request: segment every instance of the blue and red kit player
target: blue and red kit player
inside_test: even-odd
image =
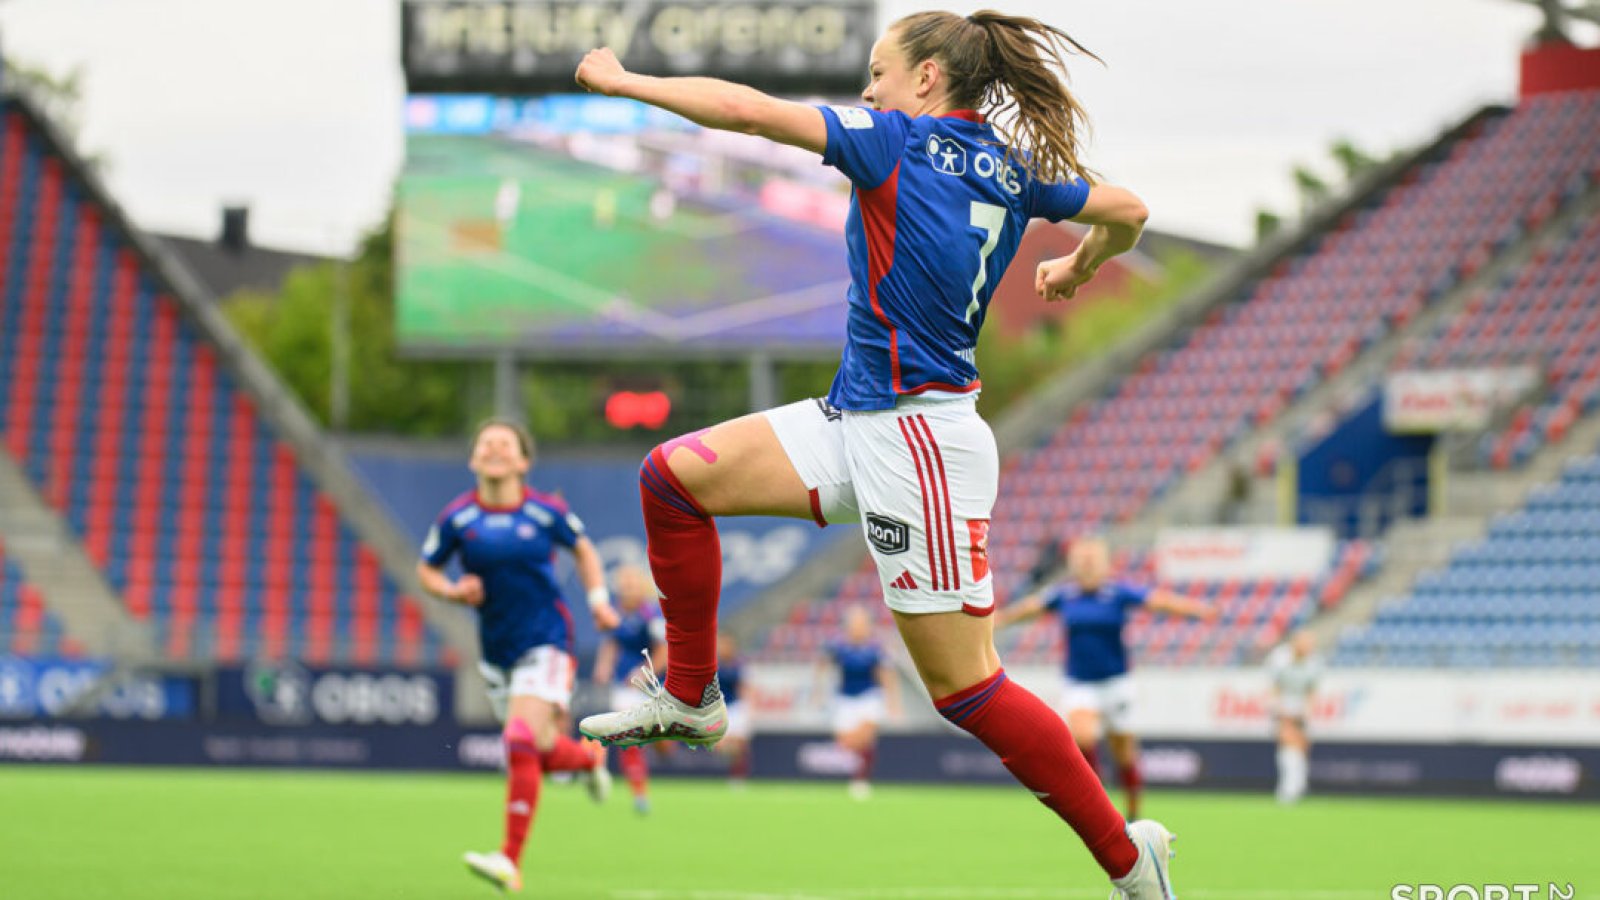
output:
[[[853,799],[864,800],[870,796],[870,778],[875,756],[878,729],[888,715],[899,715],[898,681],[882,647],[874,638],[871,616],[863,606],[851,606],[844,616],[844,638],[826,647],[827,665],[837,673],[833,699],[833,730],[835,743],[857,757],[857,765],[847,786]]]
[[[1036,797],[1073,828],[1124,897],[1169,898],[1168,831],[1156,822],[1125,823],[1051,708],[1006,677],[992,643],[994,597],[987,548],[990,514],[998,490],[999,464],[993,434],[976,412],[976,345],[991,300],[1031,219],[1073,219],[1091,226],[1073,254],[1037,265],[1034,288],[1046,300],[1068,299],[1106,260],[1135,246],[1148,212],[1127,190],[1095,184],[1079,153],[1085,113],[1062,79],[1065,56],[1083,49],[1062,31],[1037,20],[984,10],[968,16],[925,11],[896,20],[872,46],[863,107],[814,106],[774,98],[746,86],[707,78],[655,78],[626,71],[609,49],[590,51],[575,73],[580,86],[649,103],[711,128],[748,133],[813,152],[849,179],[853,189],[844,242],[851,272],[845,346],[829,396],[725,422],[656,447],[641,467],[641,495],[653,577],[661,593],[671,660],[664,688],[643,705],[583,720],[580,731],[615,745],[670,740],[713,745],[726,729],[725,706],[717,686],[715,641],[721,558],[715,515],[781,515],[830,523],[859,521],[898,630],[935,705],[949,721],[980,739]]]
[[[737,639],[730,633],[722,632],[718,638],[718,679],[727,710],[728,724],[722,740],[715,745],[716,751],[728,758],[730,783],[736,788],[744,786],[751,774],[751,742],[753,735],[753,715],[744,698],[744,663],[739,654]]]
[[[552,566],[558,548],[572,552],[595,624],[603,629],[616,625],[599,555],[579,520],[560,500],[529,490],[524,481],[533,461],[533,440],[520,426],[505,420],[489,420],[477,430],[469,463],[478,487],[450,502],[427,534],[417,572],[424,588],[435,597],[473,607],[478,614],[482,672],[494,712],[503,725],[507,778],[504,842],[498,852],[465,854],[470,870],[507,890],[521,889],[520,856],[537,806],[543,771],[580,771],[586,773],[594,799],[603,800],[610,784],[603,747],[564,735],[561,725],[572,694],[575,673],[570,616]],[[444,569],[454,558],[465,573],[453,580]]]
[[[612,706],[628,706],[643,700],[644,696],[634,682],[640,680],[647,658],[660,667],[666,664],[665,625],[656,602],[656,590],[648,575],[638,567],[624,565],[614,570],[612,577],[621,621],[602,640],[594,662],[594,682],[608,686]],[[648,786],[649,763],[642,746],[623,747],[618,755],[619,767],[629,783],[636,812],[644,816],[650,809]]]
[[[1130,726],[1136,694],[1130,676],[1130,656],[1126,642],[1126,628],[1134,612],[1142,608],[1155,612],[1209,620],[1216,618],[1216,610],[1209,605],[1162,588],[1152,588],[1112,579],[1109,546],[1099,538],[1083,538],[1073,541],[1068,554],[1069,580],[1022,598],[997,617],[999,628],[1049,612],[1057,613],[1064,631],[1066,652],[1061,710],[1084,757],[1098,771],[1098,742],[1103,730],[1110,746],[1127,799],[1128,818],[1137,817],[1142,780],[1138,764],[1139,746]]]

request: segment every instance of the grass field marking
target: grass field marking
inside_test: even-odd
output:
[[[1105,900],[1107,887],[958,887],[865,887],[861,889],[824,890],[675,890],[613,890],[610,895],[616,900]],[[1368,890],[1299,889],[1277,890],[1235,890],[1205,889],[1180,891],[1185,900],[1330,900],[1369,900],[1387,894],[1387,888]]]
[[[455,257],[456,263],[491,270],[539,290],[555,293],[586,311],[597,313],[613,319],[622,319],[655,337],[668,340],[672,339],[674,320],[670,317],[635,303],[622,295],[605,290],[534,262],[524,257],[497,253],[492,255]],[[450,229],[413,214],[408,219],[420,229],[448,240]]]

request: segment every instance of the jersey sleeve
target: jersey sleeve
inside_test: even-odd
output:
[[[1082,211],[1088,199],[1090,188],[1087,182],[1080,178],[1067,183],[1050,183],[1030,182],[1031,188],[1028,195],[1028,215],[1032,218],[1041,218],[1054,222],[1072,218]]]
[[[1124,607],[1143,607],[1153,589],[1147,586],[1123,583],[1118,586],[1118,602]]]
[[[421,558],[427,565],[438,568],[446,564],[457,551],[460,543],[460,536],[452,521],[453,516],[447,513],[441,515],[430,528],[424,540],[421,550]]]
[[[837,168],[859,188],[870,190],[882,184],[894,170],[903,154],[910,121],[903,113],[883,113],[864,107],[836,106],[820,106],[820,110],[827,128],[827,141],[823,156],[824,164]]]
[[[585,526],[580,518],[568,509],[552,508],[553,522],[549,529],[553,541],[560,546],[570,549],[574,547],[579,539],[586,536]]]
[[[1047,590],[1043,597],[1044,602],[1043,609],[1049,612],[1055,612],[1059,610],[1067,600],[1065,589],[1058,585]]]

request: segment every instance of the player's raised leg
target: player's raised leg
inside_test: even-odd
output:
[[[653,673],[644,679],[648,702],[623,711],[585,718],[579,728],[585,734],[617,747],[672,739],[692,744],[715,744],[727,728],[725,706],[717,686],[716,621],[721,579],[721,552],[714,515],[775,515],[811,519],[813,507],[810,492],[795,469],[766,414],[754,414],[669,441],[653,449],[640,468],[641,498],[652,575],[661,596],[670,664],[665,685],[653,684]]]

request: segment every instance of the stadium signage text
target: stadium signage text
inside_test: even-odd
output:
[[[694,74],[733,78],[768,89],[813,93],[855,92],[864,84],[876,13],[871,3],[771,2],[577,2],[573,0],[409,0],[403,9],[403,55],[411,92],[476,92],[533,93],[574,91],[573,72],[584,54],[595,47],[610,46],[630,70],[657,75]]]
[[[1469,884],[1445,885],[1431,883],[1396,885],[1391,891],[1391,900],[1533,900],[1545,898],[1552,900],[1572,900],[1576,895],[1574,886],[1570,883],[1559,884],[1548,882],[1544,884],[1491,884],[1473,885]]]

